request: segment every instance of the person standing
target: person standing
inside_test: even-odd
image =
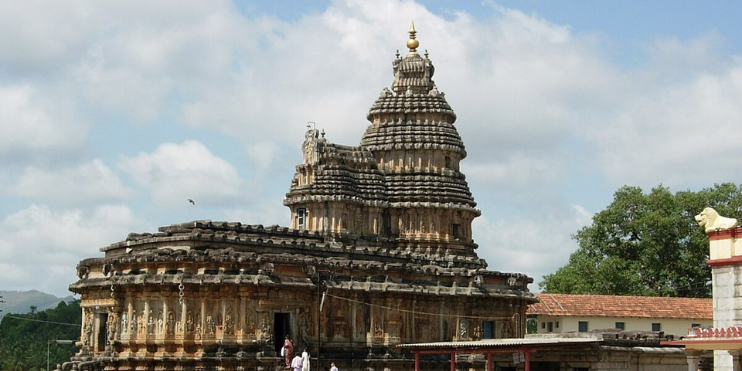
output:
[[[335,364],[336,363],[332,362],[331,365],[330,371],[338,371],[338,369]]]
[[[293,359],[291,362],[291,367],[293,371],[302,371],[302,358],[298,353]]]
[[[304,349],[301,356],[302,360],[302,370],[300,371],[310,371],[310,358],[306,347]]]
[[[284,356],[286,369],[291,367],[292,358],[294,351],[293,343],[288,335],[286,335],[282,352]]]

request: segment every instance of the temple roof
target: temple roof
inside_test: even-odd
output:
[[[403,58],[398,55],[393,62],[394,79],[391,90],[384,88],[368,112],[367,119],[372,122],[362,139],[361,146],[373,151],[408,150],[418,149],[451,151],[459,154],[463,159],[466,155],[464,145],[457,131],[453,125],[457,117],[445,98],[445,94],[439,91],[432,79],[435,69],[426,51],[424,58],[417,53],[416,48],[419,44],[413,24],[408,42],[409,53]]]

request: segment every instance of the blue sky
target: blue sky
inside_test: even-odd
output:
[[[404,52],[410,21],[415,20],[421,50],[428,50],[436,69],[434,79],[458,115],[456,125],[470,154],[461,165],[483,215],[474,222],[474,238],[492,270],[527,273],[537,281],[565,264],[577,245],[569,238],[612,200],[613,191],[626,184],[648,189],[662,184],[674,191],[709,187],[722,182],[741,182],[742,131],[742,34],[735,25],[742,10],[739,2],[656,1],[652,2],[538,1],[325,1],[278,2],[266,1],[233,1],[0,2],[0,85],[0,257],[0,290],[36,289],[63,296],[75,278],[75,266],[80,259],[102,256],[99,248],[124,239],[129,232],[153,232],[160,226],[200,219],[288,225],[289,212],[281,203],[302,153],[300,149],[308,120],[325,130],[331,142],[357,146],[367,124],[365,114],[382,89],[392,84],[391,62],[397,49]]]

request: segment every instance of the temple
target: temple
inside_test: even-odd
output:
[[[434,83],[434,66],[427,53],[419,55],[414,24],[407,39],[408,54],[394,58],[392,89],[384,88],[367,113],[369,124],[358,147],[330,143],[322,132],[310,127],[302,144],[303,161],[297,168],[284,202],[291,212],[290,227],[251,225],[234,222],[195,221],[161,227],[157,233],[130,234],[125,240],[102,248],[104,256],[82,260],[77,266],[78,279],[69,289],[81,297],[83,321],[78,355],[57,369],[153,370],[282,370],[287,366],[280,352],[287,335],[298,353],[306,347],[316,370],[326,369],[332,360],[342,370],[414,370],[414,357],[400,343],[466,341],[523,337],[526,331],[525,314],[528,305],[537,301],[526,286],[534,280],[523,274],[488,270],[486,262],[478,257],[470,224],[480,213],[459,166],[467,152],[454,124],[456,115]],[[450,363],[445,358],[428,360],[430,368],[444,369]]]

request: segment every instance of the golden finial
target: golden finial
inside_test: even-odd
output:
[[[419,42],[416,38],[416,32],[414,24],[414,20],[411,25],[411,28],[409,32],[410,38],[407,42],[407,47],[409,48],[410,52],[416,52],[416,48],[419,46]]]

